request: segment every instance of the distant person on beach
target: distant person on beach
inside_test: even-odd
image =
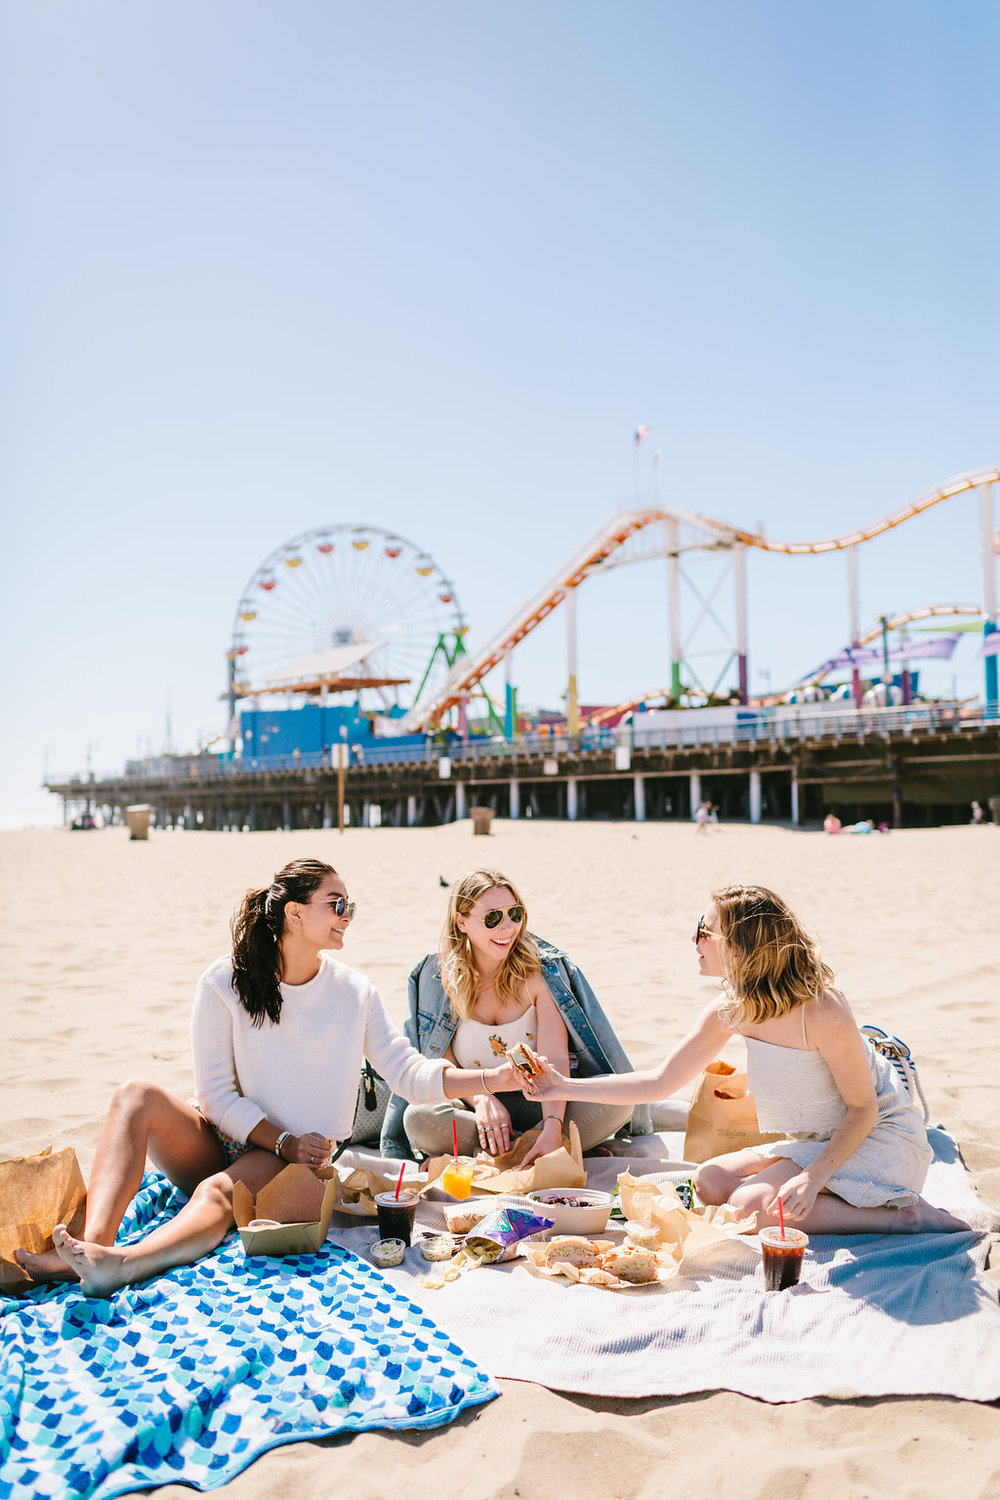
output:
[[[779,1199],[785,1217],[812,1233],[875,1233],[967,1230],[968,1225],[919,1197],[932,1156],[921,1114],[891,1062],[867,1044],[843,995],[832,987],[833,973],[785,903],[767,887],[734,884],[715,892],[693,935],[701,975],[722,981],[723,996],[709,1005],[692,1031],[660,1066],[621,1077],[570,1081],[549,1065],[524,1090],[545,1103],[557,1099],[634,1103],[674,1095],[707,1067],[734,1033],[746,1039],[749,1088],[756,1098],[761,1131],[788,1138],[717,1157],[701,1165],[693,1176],[698,1198],[707,1205],[730,1204],[741,1213],[756,1212],[758,1227],[778,1223]]]
[[[269,886],[248,892],[232,921],[233,947],[202,975],[195,993],[192,1027],[197,1102],[188,1102],[147,1081],[126,1082],[116,1091],[98,1143],[87,1197],[85,1229],[78,1239],[57,1225],[53,1250],[39,1255],[15,1251],[17,1262],[35,1279],[79,1279],[86,1294],[100,1296],[208,1255],[233,1227],[232,1186],[242,1180],[254,1196],[290,1162],[322,1169],[337,1141],[350,1137],[365,1056],[405,1097],[423,1102],[509,1090],[518,1076],[507,1062],[467,1072],[442,1059],[423,1058],[390,1023],[371,981],[336,958],[356,912],[343,879],[331,866],[317,860],[295,860],[279,871]],[[171,1221],[130,1246],[115,1246],[115,1237],[127,1207],[140,1185],[147,1158],[190,1198]]]
[[[977,800],[973,800],[971,804],[971,816],[970,823],[973,825],[979,825],[986,822],[984,810]]]
[[[826,814],[823,824],[823,830],[826,835],[835,835],[840,833],[842,827],[841,820],[831,811]]]
[[[697,833],[704,834],[708,832],[710,820],[710,804],[706,801],[701,801],[695,811],[694,818]]]
[[[571,1047],[579,1075],[630,1071],[631,1065],[586,978],[562,951],[529,933],[526,905],[511,879],[496,870],[479,869],[460,879],[451,889],[439,951],[423,958],[410,975],[407,1037],[425,1055],[444,1058],[467,1071],[484,1067],[519,1041],[552,1057],[567,1074]],[[409,1104],[398,1095],[389,1103],[381,1139],[382,1153],[390,1156],[437,1155],[453,1151],[453,1123],[461,1154],[504,1155],[521,1133],[540,1125],[540,1134],[523,1160],[526,1164],[562,1145],[565,1115],[576,1122],[584,1151],[592,1148],[631,1122],[635,1134],[652,1128],[645,1106],[593,1103],[540,1105],[523,1097],[519,1083],[498,1097],[493,1092],[439,1104]]]

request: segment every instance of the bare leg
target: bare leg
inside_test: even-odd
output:
[[[232,1193],[234,1181],[243,1181],[255,1194],[286,1165],[271,1153],[254,1148],[230,1166],[198,1183],[188,1203],[167,1223],[133,1246],[121,1247],[75,1238],[59,1225],[53,1235],[57,1253],[80,1282],[85,1295],[105,1297],[125,1285],[144,1281],[175,1266],[192,1263],[214,1249],[233,1226]]]
[[[125,1211],[140,1185],[147,1155],[167,1177],[189,1195],[203,1179],[221,1168],[225,1162],[217,1137],[202,1116],[190,1104],[155,1084],[139,1080],[124,1083],[115,1091],[97,1147],[88,1190],[85,1225],[80,1238],[101,1245],[113,1245]],[[17,1249],[14,1259],[36,1280],[73,1279],[75,1272],[55,1250],[36,1255]]]
[[[823,1190],[808,1213],[787,1220],[796,1227],[811,1233],[871,1234],[937,1232],[961,1232],[969,1229],[969,1224],[919,1198],[916,1204],[908,1208],[877,1207],[861,1208],[850,1204],[835,1194]],[[799,1173],[800,1168],[786,1157],[771,1161],[766,1169],[743,1179],[734,1189],[727,1200],[733,1208],[743,1212],[757,1211],[757,1228],[779,1223],[778,1216],[767,1211],[767,1207],[782,1184]]]
[[[708,1205],[719,1205],[729,1202],[731,1195],[743,1181],[764,1171],[773,1165],[775,1159],[754,1148],[748,1148],[711,1159],[699,1166],[693,1175],[695,1189],[701,1202]],[[787,1160],[782,1159],[789,1168],[781,1180],[786,1180],[796,1169]]]

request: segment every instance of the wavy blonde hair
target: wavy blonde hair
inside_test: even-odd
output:
[[[723,961],[727,999],[724,1013],[731,1022],[758,1024],[785,1014],[823,992],[834,979],[834,971],[821,959],[817,942],[807,934],[785,902],[770,889],[755,885],[733,884],[712,893],[725,946]]]
[[[478,997],[479,977],[473,961],[471,946],[466,935],[458,926],[456,917],[469,915],[479,897],[492,888],[503,888],[510,891],[514,904],[526,905],[515,884],[504,874],[496,870],[478,869],[463,877],[452,887],[439,947],[440,975],[444,989],[455,1011],[462,1020],[471,1018]],[[495,990],[499,1002],[520,1002],[527,980],[541,971],[541,959],[537,944],[527,929],[527,914],[496,975]]]

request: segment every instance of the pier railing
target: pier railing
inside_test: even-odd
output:
[[[579,736],[528,734],[513,739],[476,737],[466,742],[395,746],[391,740],[349,749],[351,768],[396,764],[431,765],[446,757],[456,764],[565,758],[612,752],[625,746],[634,752],[707,748],[729,745],[752,749],[756,745],[788,745],[799,742],[831,742],[895,736],[956,735],[1000,724],[1000,708],[994,702],[986,705],[924,704],[884,708],[851,709],[840,712],[817,709],[741,711],[737,722],[724,724],[684,723],[645,729],[640,721],[613,729],[584,729]],[[279,757],[226,759],[212,755],[174,756],[128,764],[124,771],[46,776],[45,785],[86,787],[99,782],[212,780],[253,773],[331,768],[330,752],[300,753]]]

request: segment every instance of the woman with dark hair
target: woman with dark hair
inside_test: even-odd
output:
[[[695,1078],[717,1055],[734,1032],[746,1040],[749,1089],[755,1095],[761,1131],[786,1138],[712,1159],[699,1167],[693,1180],[701,1202],[756,1212],[758,1227],[777,1223],[779,1200],[786,1218],[814,1233],[872,1233],[964,1230],[969,1226],[919,1197],[932,1155],[921,1115],[892,1064],[865,1041],[843,995],[832,987],[833,973],[786,904],[772,891],[757,885],[733,885],[715,892],[694,933],[700,975],[720,979],[724,997],[709,1004],[694,1029],[659,1067],[624,1076],[567,1081],[549,1066],[525,1091],[540,1099],[636,1101],[671,1095]]]
[[[288,1162],[323,1167],[337,1142],[350,1136],[364,1057],[406,1098],[425,1102],[513,1087],[515,1075],[509,1064],[470,1072],[422,1057],[390,1023],[372,983],[336,958],[356,910],[343,881],[331,866],[316,860],[296,860],[280,870],[269,887],[248,892],[232,922],[233,948],[201,975],[191,1016],[197,1103],[189,1103],[150,1082],[130,1081],[116,1091],[95,1153],[83,1234],[77,1239],[57,1225],[53,1251],[40,1255],[16,1251],[17,1262],[35,1279],[78,1278],[87,1294],[100,1296],[197,1259],[214,1249],[233,1226],[232,1189],[241,1180],[256,1195]],[[125,1209],[140,1186],[146,1157],[190,1198],[172,1220],[132,1246],[114,1245]]]
[[[451,890],[439,951],[422,959],[410,976],[410,1011],[406,1034],[425,1056],[441,1057],[457,1066],[475,1071],[521,1041],[549,1056],[567,1074],[572,1050],[573,1066],[582,1074],[627,1070],[631,1066],[588,982],[563,952],[531,935],[523,898],[509,877],[493,869],[478,869],[460,879]],[[430,1105],[394,1098],[387,1109],[381,1142],[384,1155],[437,1155],[451,1150],[455,1127],[460,1150],[469,1156],[478,1150],[503,1156],[518,1135],[538,1125],[541,1132],[523,1159],[524,1165],[562,1145],[565,1116],[575,1121],[585,1151],[630,1124],[637,1134],[651,1129],[647,1110],[616,1103],[548,1103],[544,1109],[518,1091],[470,1091],[477,1097]]]

